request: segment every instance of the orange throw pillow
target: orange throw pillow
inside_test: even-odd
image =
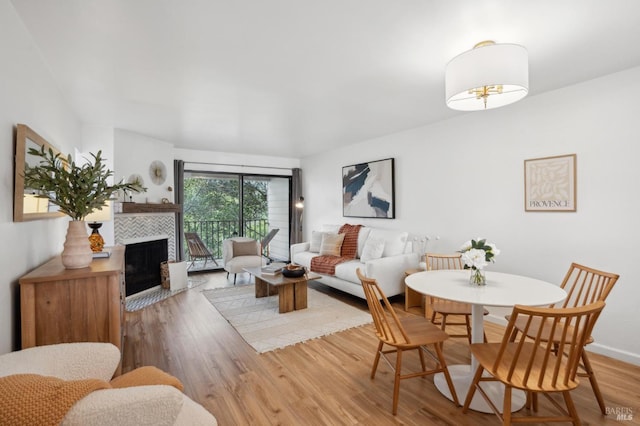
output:
[[[145,366],[133,370],[111,380],[110,384],[114,388],[119,388],[149,385],[170,385],[175,387],[181,391],[183,391],[184,387],[180,380],[173,376],[153,366]]]

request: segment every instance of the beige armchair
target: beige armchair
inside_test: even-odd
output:
[[[60,425],[98,425],[102,426],[153,425],[218,425],[215,417],[175,387],[168,385],[148,385],[95,390],[73,404]],[[106,382],[110,381],[120,361],[120,353],[117,347],[109,343],[67,343],[35,347],[11,353],[0,355],[0,378],[21,374],[35,374],[43,376],[51,376],[67,381],[89,379],[98,379]],[[11,394],[11,389],[0,390],[4,395]],[[4,414],[0,411],[0,420]]]
[[[234,286],[236,282],[236,275],[243,272],[244,268],[259,267],[266,265],[266,259],[262,257],[262,252],[260,243],[253,239],[245,237],[235,237],[223,241],[223,252],[224,270],[227,271],[227,279],[230,273],[234,273]]]

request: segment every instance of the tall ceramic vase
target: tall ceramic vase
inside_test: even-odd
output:
[[[62,255],[62,264],[68,269],[76,269],[88,267],[93,259],[92,250],[91,250],[87,232],[84,221],[73,220],[69,222],[66,238]]]

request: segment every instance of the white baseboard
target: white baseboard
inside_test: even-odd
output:
[[[637,354],[611,347],[595,342],[587,346],[589,352],[593,352],[602,355],[618,360],[640,366],[640,354]],[[508,324],[505,317],[489,313],[485,318],[486,320],[493,323],[505,326]]]
[[[604,345],[595,342],[587,346],[589,352],[592,352],[635,365],[640,366],[640,355],[608,346]]]
[[[489,313],[489,314],[485,316],[485,320],[489,321],[490,322],[504,326],[506,326],[507,322],[504,316],[497,315],[495,314]]]

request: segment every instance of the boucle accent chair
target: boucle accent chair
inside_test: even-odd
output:
[[[180,391],[176,386],[182,387],[177,379],[152,367],[135,370],[118,377],[111,382],[112,388],[96,390],[77,401],[68,412],[60,424],[65,425],[98,425],[102,426],[155,425],[218,425],[215,417]],[[121,359],[119,349],[110,343],[92,343],[85,342],[40,346],[0,355],[0,378],[22,374],[35,374],[43,376],[51,376],[67,381],[90,379],[98,379],[106,382],[110,381]],[[163,382],[168,384],[135,386],[136,382],[147,379],[146,383],[155,383],[158,378]],[[4,423],[1,417],[7,413],[0,412],[0,423]],[[132,386],[117,388],[115,386]],[[156,377],[149,381],[148,377]]]
[[[223,252],[224,270],[227,271],[227,279],[230,273],[234,274],[234,286],[236,283],[236,274],[244,272],[244,268],[254,268],[266,265],[266,259],[262,256],[260,243],[257,240],[245,237],[234,237],[223,241]]]

